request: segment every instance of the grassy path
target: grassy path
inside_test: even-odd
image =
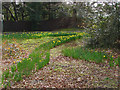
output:
[[[25,78],[21,81],[18,83],[16,83],[10,87],[15,88],[44,88],[42,87],[47,88],[87,88],[100,87],[117,88],[118,82],[118,78],[117,80],[118,75],[118,71],[117,68],[112,68],[111,70],[108,66],[108,65],[103,64],[99,65],[100,64],[91,63],[86,61],[73,59],[73,58],[66,57],[62,55],[61,50],[67,47],[71,47],[80,45],[84,45],[85,44],[80,41],[82,40],[76,40],[56,47],[52,49],[51,48],[50,55],[50,60],[49,64],[42,68],[32,75],[29,75],[31,76]]]

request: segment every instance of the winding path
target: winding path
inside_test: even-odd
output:
[[[42,68],[32,75],[23,79],[22,81],[18,82],[11,86],[13,88],[89,88],[104,87],[113,88],[117,88],[118,82],[118,68],[112,68],[111,70],[107,64],[98,64],[92,63],[82,60],[78,60],[68,57],[63,56],[61,52],[61,50],[67,47],[77,46],[80,45],[80,42],[73,41],[56,47],[52,49],[51,48],[50,55],[51,53],[50,60],[49,64]]]

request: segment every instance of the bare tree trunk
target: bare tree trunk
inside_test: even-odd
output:
[[[75,6],[76,2],[74,2],[73,11],[72,18],[73,16],[73,27],[75,27],[77,22],[77,14],[76,7]]]
[[[14,11],[16,19],[17,22],[18,20],[17,11],[16,6],[17,5],[13,2],[12,1],[13,8],[14,6]]]
[[[7,5],[3,5],[4,8],[9,12],[11,16],[14,20],[15,22],[16,20],[12,13],[8,7],[5,6]]]
[[[22,13],[22,21],[24,21],[24,12],[25,2],[23,2]]]
[[[51,11],[50,2],[49,5],[49,20],[51,20]]]
[[[6,19],[8,22],[9,19],[8,10],[6,10]]]

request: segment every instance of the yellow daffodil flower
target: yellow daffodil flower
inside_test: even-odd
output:
[[[40,63],[42,60],[39,60]]]

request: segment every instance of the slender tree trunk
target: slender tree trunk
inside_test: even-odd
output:
[[[9,19],[8,10],[6,10],[6,19],[8,22]]]
[[[2,6],[9,12],[11,16],[14,20],[15,22],[16,20],[9,8],[4,5]]]
[[[25,2],[23,2],[22,13],[22,21],[24,21],[24,14]]]
[[[72,14],[73,20],[73,27],[75,27],[77,22],[77,15],[76,6],[74,4],[73,9],[73,16]],[[76,2],[73,3],[76,4]]]
[[[14,10],[16,21],[18,21],[18,18],[17,14],[16,5],[13,1],[12,4],[14,8]]]
[[[51,20],[51,15],[50,6],[50,2],[49,4],[49,20]]]

